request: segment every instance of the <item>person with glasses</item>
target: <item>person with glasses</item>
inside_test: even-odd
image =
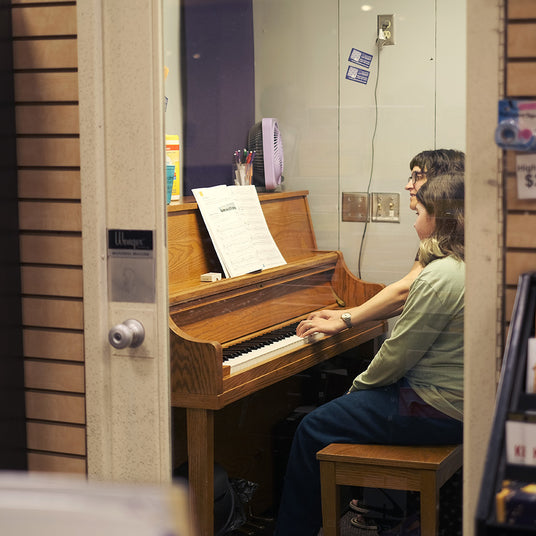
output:
[[[464,246],[464,176],[458,173],[440,175],[422,185],[417,191],[415,204],[417,215],[415,228],[420,239],[418,257],[422,270],[412,285],[403,310],[394,327],[391,335],[383,344],[366,369],[355,378],[347,393],[320,406],[306,415],[299,424],[293,438],[276,525],[275,536],[316,536],[321,525],[320,469],[315,453],[331,443],[414,445],[441,445],[462,443],[463,437],[464,287],[465,279]]]
[[[410,209],[415,212],[416,204],[416,193],[421,186],[428,180],[433,180],[436,176],[448,173],[463,173],[465,166],[465,156],[462,151],[449,149],[440,149],[436,150],[429,150],[423,151],[411,159],[409,167],[412,172],[404,189],[410,194]]]
[[[371,321],[390,319],[400,314],[409,292],[410,287],[422,270],[422,266],[416,257],[410,271],[399,280],[386,286],[376,295],[359,306],[343,311],[323,310],[312,313],[307,319],[298,325],[296,334],[301,337],[306,337],[316,332],[333,335],[349,327],[353,327]],[[410,196],[410,209],[415,211],[417,202],[416,197],[418,190],[428,181],[432,181],[438,176],[451,173],[464,173],[465,155],[462,151],[450,149],[440,149],[436,150],[424,150],[412,158],[409,165],[411,174],[405,187]]]

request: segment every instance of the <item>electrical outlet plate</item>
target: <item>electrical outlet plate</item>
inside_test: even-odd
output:
[[[342,221],[357,222],[367,222],[369,219],[369,193],[343,192],[342,195]]]
[[[383,46],[395,44],[394,37],[394,17],[393,13],[388,15],[377,15],[377,35],[378,37],[382,29],[386,41],[383,42]]]
[[[400,194],[396,193],[371,193],[371,221],[380,222],[387,222],[400,223]]]

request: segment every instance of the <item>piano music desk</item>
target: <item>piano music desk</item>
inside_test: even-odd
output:
[[[259,336],[265,336],[276,329],[296,323],[315,310],[328,309],[345,309],[362,303],[381,290],[384,285],[365,282],[355,277],[347,268],[339,251],[318,251],[305,191],[258,194],[269,229],[287,264],[251,274],[209,283],[200,283],[200,275],[207,272],[222,272],[221,267],[196,203],[192,201],[168,205],[169,294],[170,306],[171,405],[186,409],[187,442],[192,511],[202,536],[211,536],[213,531],[214,412],[232,403],[355,347],[384,335],[388,329],[385,321],[373,322],[306,344],[281,350],[265,358],[257,357],[254,362],[247,362],[236,372],[223,361],[223,354],[227,349]]]

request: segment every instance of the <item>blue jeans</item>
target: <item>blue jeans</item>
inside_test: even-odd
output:
[[[463,423],[438,412],[426,404],[412,391],[412,400],[422,401],[421,407],[410,411],[403,400],[408,389],[404,379],[397,383],[386,387],[353,392],[337,398],[319,407],[303,418],[295,433],[288,461],[281,501],[276,524],[275,536],[316,536],[321,526],[321,502],[319,464],[315,454],[324,447],[334,442],[368,444],[422,445],[457,444],[463,441]]]

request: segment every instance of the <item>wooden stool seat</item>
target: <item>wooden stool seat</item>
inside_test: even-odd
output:
[[[323,527],[323,536],[338,536],[340,526],[340,503],[338,487],[342,485],[413,491],[420,491],[420,513],[421,535],[426,536],[438,535],[438,524],[439,490],[448,479],[463,465],[463,452],[462,445],[446,446],[405,446],[350,444],[341,444],[333,443],[318,452],[317,457],[320,463]]]

